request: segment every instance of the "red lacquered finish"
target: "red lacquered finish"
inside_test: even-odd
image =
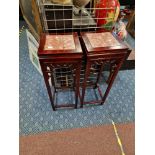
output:
[[[56,108],[67,107],[73,107],[77,108],[78,97],[79,93],[80,70],[81,66],[82,54],[83,54],[77,33],[68,33],[66,34],[42,34],[40,38],[40,45],[38,50],[38,54],[43,74],[44,79],[48,93],[51,103],[53,110],[56,110]],[[58,90],[62,90],[67,88],[72,88],[75,92],[75,104],[72,103],[68,104],[62,104],[62,105],[55,103],[55,94]],[[73,77],[73,83],[69,84],[65,81],[70,81],[69,77]],[[57,81],[59,83],[56,85]],[[61,70],[61,75],[60,73]]]
[[[85,32],[87,33],[82,32],[81,34],[82,42],[87,61],[86,65],[85,76],[82,88],[82,95],[80,96],[81,102],[81,107],[83,107],[83,104],[91,104],[98,103],[103,104],[105,101],[109,93],[113,83],[121,66],[122,66],[124,60],[127,58],[131,51],[122,41],[113,34],[110,32]],[[98,65],[98,69],[96,81],[93,88],[98,88],[99,94],[101,98],[101,99],[96,101],[86,102],[84,100],[85,92],[87,85],[87,81],[89,78],[91,70],[96,63]],[[110,65],[110,73],[109,77],[107,81],[108,85],[104,95],[102,95],[102,92],[98,84],[99,81],[105,65],[109,63]]]

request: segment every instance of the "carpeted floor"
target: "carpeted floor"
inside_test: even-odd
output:
[[[43,78],[40,74],[35,68],[32,64],[29,59],[28,48],[27,44],[26,33],[24,32],[20,35],[19,60],[19,71],[20,75],[19,79],[20,89],[20,106],[19,104],[20,112],[20,135],[25,135],[34,134],[38,133],[72,128],[76,128],[85,127],[102,124],[106,124],[110,123],[106,116],[110,117],[112,119],[117,123],[128,122],[134,122],[134,78],[135,72],[132,70],[120,71],[117,77],[109,95],[104,105],[102,106],[89,106],[82,109],[78,109],[70,110],[72,109],[59,110],[53,113],[48,97]],[[58,102],[68,102],[68,101],[72,102],[73,99],[72,94],[66,93],[60,93],[57,97]],[[94,92],[91,90],[87,91],[86,100],[90,100],[95,98]],[[102,84],[102,89],[105,89],[106,83]]]
[[[101,126],[97,126],[86,128],[81,128],[75,129],[65,130],[58,132],[48,132],[34,135],[26,136],[21,136],[20,139],[20,154],[23,155],[122,155],[121,150],[119,145],[112,125],[99,125]],[[119,137],[120,137],[122,144],[124,152],[127,155],[134,155],[134,123],[129,123],[125,124],[120,124],[116,125]]]

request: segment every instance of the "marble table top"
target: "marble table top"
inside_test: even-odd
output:
[[[44,50],[74,50],[75,48],[75,44],[74,40],[73,35],[46,35],[46,39],[45,43]]]
[[[90,43],[93,48],[104,47],[117,46],[121,45],[120,44],[114,37],[110,32],[104,32],[102,33],[87,33],[86,35]]]

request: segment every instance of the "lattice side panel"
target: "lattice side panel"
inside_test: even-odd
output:
[[[47,69],[48,74],[50,75],[50,79],[49,80],[52,86],[56,89],[70,88],[74,89],[75,85],[75,77],[76,65],[74,64],[48,64]]]

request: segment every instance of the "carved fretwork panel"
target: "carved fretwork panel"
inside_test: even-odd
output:
[[[74,88],[75,86],[75,73],[77,66],[77,64],[66,64],[68,63],[62,64],[55,64],[45,63],[46,72],[45,70],[46,74],[47,73],[50,84],[51,85],[56,89],[69,88]]]
[[[109,66],[109,77],[111,76],[114,71],[117,67],[121,60],[122,59],[111,59],[109,60],[96,60],[91,62],[90,72],[89,76],[87,80],[87,85],[96,85],[96,83],[98,83],[100,79],[100,76],[104,75],[102,74],[104,71],[105,66]],[[108,82],[108,79],[107,80]]]

